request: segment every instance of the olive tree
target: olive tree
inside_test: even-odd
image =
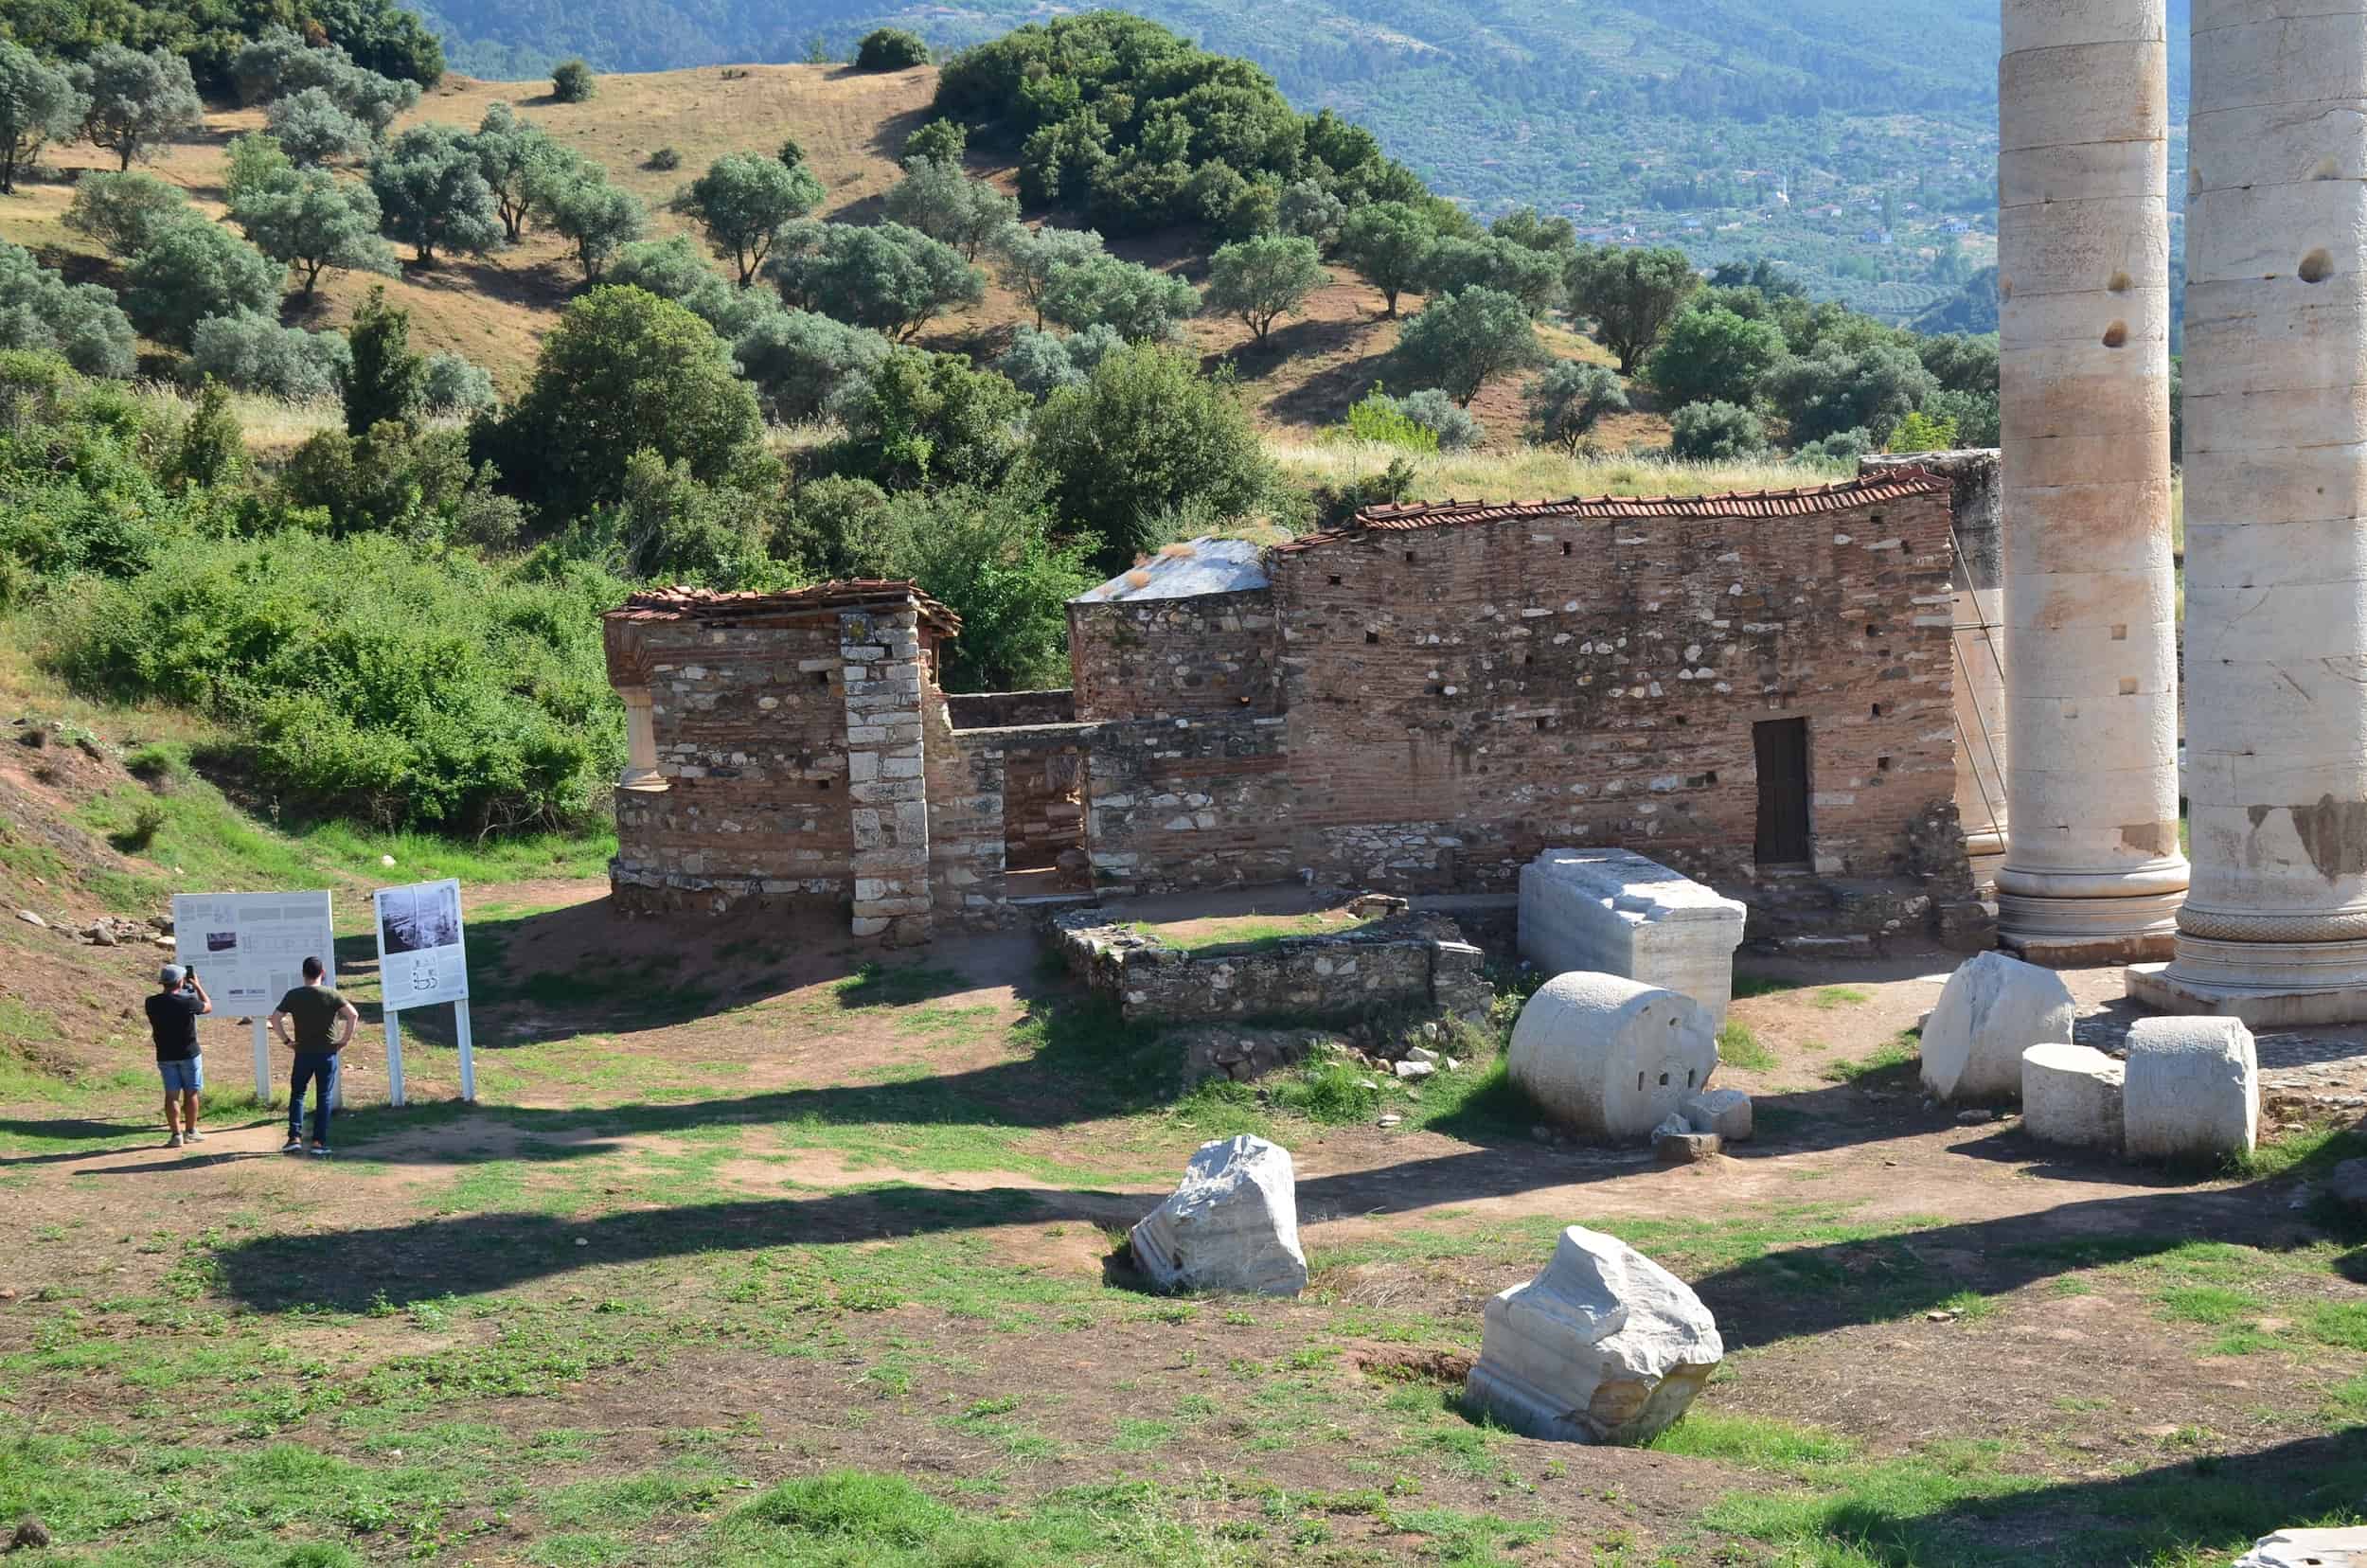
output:
[[[1338,254],[1383,294],[1386,318],[1397,317],[1400,294],[1424,287],[1437,236],[1430,218],[1405,203],[1393,202],[1372,203],[1350,213],[1342,227]]]
[[[447,125],[423,125],[402,133],[378,153],[369,166],[368,180],[382,208],[387,235],[415,247],[420,264],[433,264],[438,250],[482,253],[497,243],[503,233],[493,197],[479,169],[475,152],[467,135]]]
[[[967,260],[975,260],[980,251],[1006,229],[1018,223],[1019,201],[987,183],[965,176],[957,162],[915,156],[905,162],[905,178],[886,195],[885,216],[959,249]]]
[[[127,259],[150,248],[169,226],[196,216],[181,187],[143,172],[101,171],[86,174],[80,182],[62,220],[66,227],[96,241],[113,256]]]
[[[623,245],[640,239],[647,229],[648,211],[639,199],[595,172],[583,175],[545,194],[544,206],[552,228],[572,243],[587,282],[598,283],[609,261]]]
[[[248,242],[194,214],[168,226],[151,244],[131,262],[124,298],[125,311],[144,334],[187,348],[196,324],[208,316],[276,313],[285,270]]]
[[[746,288],[771,253],[780,231],[819,204],[827,194],[818,178],[802,166],[792,168],[756,153],[731,153],[718,159],[674,199],[676,209],[693,218],[703,230],[718,256],[734,263],[739,285]]]
[[[984,277],[951,247],[903,224],[888,222],[872,227],[832,223],[805,225],[796,238],[797,248],[775,258],[772,270],[785,303],[908,341],[940,312],[957,305],[975,304],[984,298]]]
[[[98,284],[69,285],[57,272],[42,267],[28,250],[0,240],[0,349],[35,351],[58,355],[85,376],[126,378],[135,369],[134,330],[113,292]]]
[[[266,130],[296,165],[319,166],[339,158],[361,156],[372,148],[376,139],[369,126],[345,110],[325,88],[311,87],[273,102],[266,114]]]
[[[1557,447],[1574,454],[1604,416],[1628,410],[1629,401],[1618,375],[1607,365],[1560,360],[1528,386],[1526,398],[1532,438],[1539,444]]]
[[[1015,223],[997,239],[997,276],[1002,283],[1028,305],[1035,314],[1035,328],[1041,331],[1045,322],[1044,302],[1056,274],[1061,269],[1096,259],[1105,254],[1103,238],[1097,231],[1057,228],[1047,225],[1032,229]]]
[[[390,276],[398,271],[395,254],[379,233],[381,213],[378,202],[368,186],[337,178],[323,169],[308,169],[291,182],[246,194],[231,212],[235,222],[263,254],[294,270],[302,294],[311,296],[324,271],[359,271]]]
[[[1164,341],[1177,335],[1182,322],[1199,311],[1200,296],[1185,279],[1105,254],[1056,269],[1043,295],[1041,316],[1080,332],[1097,325],[1108,326],[1131,342]]]
[[[1687,257],[1673,248],[1644,249],[1606,245],[1581,247],[1568,258],[1565,270],[1566,294],[1571,312],[1593,321],[1597,337],[1616,355],[1621,375],[1633,375],[1700,280]]]
[[[133,161],[150,158],[157,145],[169,140],[202,121],[203,106],[187,59],[161,45],[143,54],[120,43],[102,44],[84,62],[73,68],[74,86],[86,101],[81,135],[95,147],[116,153],[121,169],[128,170]]]
[[[1225,245],[1214,253],[1204,309],[1239,319],[1250,329],[1254,341],[1264,344],[1276,319],[1298,311],[1314,291],[1333,280],[1323,267],[1317,243],[1309,238],[1263,235]]]
[[[1407,383],[1439,387],[1466,408],[1491,377],[1532,366],[1543,357],[1527,309],[1514,296],[1480,285],[1433,299],[1404,326],[1394,355]]]
[[[21,45],[0,40],[0,194],[13,194],[18,173],[33,165],[44,142],[73,136],[88,114],[88,102],[67,69],[48,63]]]

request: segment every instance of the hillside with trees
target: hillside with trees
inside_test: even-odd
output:
[[[909,33],[866,38],[868,66],[727,67],[619,78],[571,61],[537,83],[387,76],[330,40],[266,23],[228,53],[209,101],[187,55],[107,41],[76,57],[0,44],[0,129],[16,132],[0,233],[0,594],[33,661],[92,701],[168,707],[222,728],[214,764],[271,783],[275,810],[472,837],[596,828],[621,730],[599,669],[596,611],[648,582],[765,589],[841,577],[913,577],[965,618],[944,676],[956,690],[1058,684],[1065,674],[1065,600],[1099,578],[1207,532],[1275,537],[1415,495],[1803,484],[1847,472],[1863,452],[1995,439],[1995,338],[1917,335],[1810,295],[1790,270],[1763,259],[1702,274],[1676,248],[1590,242],[1568,219],[1522,207],[1483,224],[1342,115],[1294,110],[1269,76],[1131,16],[1099,13],[1023,27],[938,69]]]

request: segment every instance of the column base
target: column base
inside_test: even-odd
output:
[[[2120,898],[2061,898],[1999,893],[2000,945],[2029,962],[2052,968],[2078,968],[2165,960],[2174,955],[2177,941],[2176,912],[2184,896],[2180,890]]]
[[[2169,1014],[2234,1017],[2254,1031],[2367,1022],[2367,985],[2306,985],[2243,987],[2199,981],[2172,972],[2180,964],[2145,964],[2127,969],[2124,993],[2130,1000]]]

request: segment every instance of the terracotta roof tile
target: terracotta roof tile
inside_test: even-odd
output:
[[[959,616],[907,579],[843,579],[795,590],[723,592],[683,585],[634,593],[622,607],[604,614],[609,621],[667,621],[805,614],[824,611],[917,609],[921,619],[947,634],[957,634],[962,625]]]
[[[1274,547],[1279,552],[1300,551],[1374,532],[1393,532],[1504,521],[1568,519],[1614,521],[1677,518],[1771,518],[1820,514],[1950,490],[1949,482],[1918,467],[1902,467],[1823,487],[1685,497],[1579,497],[1522,503],[1446,502],[1380,506],[1364,509],[1344,528],[1309,535]]]

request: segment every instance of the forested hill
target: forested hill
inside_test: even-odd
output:
[[[1257,61],[1302,111],[1332,107],[1369,128],[1434,188],[1488,216],[1526,204],[1566,217],[1594,236],[1680,244],[1703,264],[1771,258],[1786,264],[1817,294],[1901,320],[1943,303],[1992,259],[1997,0],[1144,0],[1130,7],[1219,51]],[[855,40],[876,25],[911,27],[941,54],[1043,16],[1041,0],[970,0],[953,7],[898,0],[819,0],[790,9],[756,0],[436,0],[420,9],[445,39],[454,68],[487,77],[529,77],[574,54],[603,69],[656,69],[712,63],[846,59]],[[2187,0],[2172,5],[2173,97],[2184,100]]]

